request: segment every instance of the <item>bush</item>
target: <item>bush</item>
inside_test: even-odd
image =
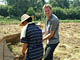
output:
[[[31,7],[27,10],[27,14],[32,15],[34,15],[35,11],[34,11],[33,7]]]
[[[43,13],[42,10],[39,9],[37,12],[33,7],[29,7],[29,9],[27,9],[27,12],[20,12],[21,10],[20,11],[18,10],[17,12],[15,8],[11,6],[8,6],[8,5],[0,5],[0,15],[6,17],[6,16],[10,16],[10,18],[14,18],[16,17],[20,19],[20,17],[23,13],[26,13],[29,14],[31,17],[32,15],[35,16],[35,20],[41,20],[44,19],[45,16],[44,15]],[[52,10],[55,15],[57,15],[59,19],[80,19],[80,7],[79,6],[74,8],[69,8],[69,9],[64,8],[64,9],[59,7],[52,8]],[[25,10],[26,10],[26,9]],[[23,11],[23,10],[22,10]],[[20,13],[19,12],[20,12]]]
[[[68,9],[66,10],[67,14],[67,17],[66,15],[67,19],[80,19],[80,10],[73,8],[75,9]]]
[[[65,10],[59,7],[56,8],[53,8],[52,10],[54,14],[58,16],[58,18],[62,19],[66,19],[66,12],[64,11]]]
[[[8,6],[6,5],[0,5],[0,15],[5,17],[8,16]]]
[[[57,7],[58,8],[54,8],[52,9],[54,14],[58,16],[59,19],[80,19],[80,9],[79,8],[75,8],[65,9]]]
[[[67,16],[67,19],[76,19],[76,15],[77,11],[74,9],[68,9],[66,10],[67,14],[66,18]]]
[[[80,10],[78,10],[76,14],[77,14],[76,17],[76,19],[80,19]]]
[[[79,6],[74,9],[77,11],[76,14],[76,19],[80,19],[80,6]]]
[[[11,6],[8,6],[8,12],[9,16],[13,18],[13,17],[17,16],[16,17],[18,16],[17,12],[15,8]]]

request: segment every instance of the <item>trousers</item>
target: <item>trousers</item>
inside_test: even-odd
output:
[[[58,44],[59,43],[55,44],[48,44],[45,49],[45,55],[44,60],[53,60],[53,55],[54,51]]]

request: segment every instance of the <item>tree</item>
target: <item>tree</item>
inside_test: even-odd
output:
[[[42,6],[43,2],[42,4],[43,0],[7,0],[8,5],[13,7],[11,8],[13,9],[9,9],[15,12],[11,13],[11,14],[16,16],[20,16],[25,13],[31,9],[34,11],[35,12],[40,12],[40,14],[42,10]],[[31,7],[32,7],[33,8],[31,8]],[[30,13],[30,15],[31,15],[31,14]],[[35,15],[35,14],[34,13],[34,15]]]
[[[46,3],[45,0],[42,0],[43,5]]]
[[[73,0],[73,7],[75,7],[80,6],[80,0]]]
[[[69,1],[67,0],[50,0],[51,5],[54,6],[60,7],[63,8],[69,8]]]
[[[29,2],[28,0],[7,0],[8,5],[14,7],[12,8],[14,11],[12,15],[15,13],[15,16],[20,16],[27,11],[29,5],[28,1]]]

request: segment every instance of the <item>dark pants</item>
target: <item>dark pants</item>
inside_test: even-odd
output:
[[[42,60],[42,58],[39,59],[35,59],[35,60]],[[33,59],[29,59],[29,60],[33,60]],[[27,59],[28,60],[28,59]]]
[[[50,44],[46,46],[45,51],[45,55],[44,60],[53,60],[53,55],[54,51],[58,44],[59,43],[55,44]]]
[[[38,59],[35,60],[42,60],[42,58]]]
[[[42,60],[42,58],[41,58],[37,60]]]

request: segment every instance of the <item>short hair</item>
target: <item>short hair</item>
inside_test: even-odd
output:
[[[52,6],[49,4],[44,4],[43,9],[46,8],[50,7],[48,8],[52,9]]]

